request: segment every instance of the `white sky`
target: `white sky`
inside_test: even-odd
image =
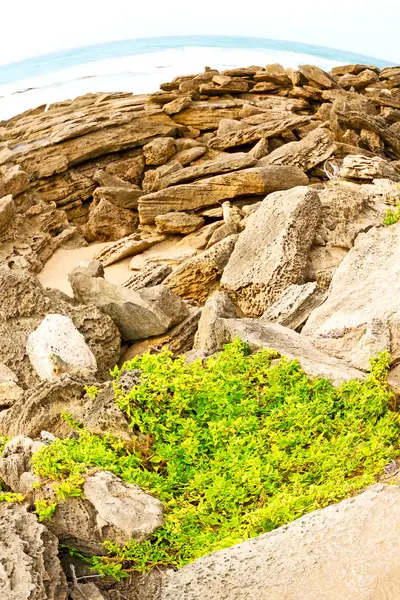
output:
[[[1,0],[0,64],[6,63],[62,49],[121,39],[174,35],[235,35],[263,37],[316,44],[370,55],[400,63],[400,0],[382,0],[378,3],[367,0],[274,0],[254,0],[248,3],[241,0],[68,0],[61,2],[54,0]]]

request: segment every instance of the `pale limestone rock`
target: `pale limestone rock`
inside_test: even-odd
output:
[[[94,355],[87,345],[83,336],[74,325],[70,317],[57,314],[48,314],[37,329],[29,335],[27,343],[27,353],[32,364],[40,378],[50,381],[56,380],[64,373],[86,376],[93,375],[97,372],[97,363]]]
[[[210,355],[214,353],[218,350],[218,345],[214,331],[215,323],[218,318],[232,318],[236,317],[236,310],[235,306],[226,293],[222,291],[216,291],[208,298],[202,311],[194,342],[193,349],[202,351],[206,355]]]
[[[265,322],[276,323],[295,330],[304,324],[311,312],[317,307],[322,304],[328,294],[319,288],[315,282],[311,282],[300,285],[295,284],[288,286],[278,300],[265,311],[260,320]]]
[[[171,212],[156,216],[155,220],[158,233],[173,234],[183,234],[185,235],[194,232],[203,226],[205,222],[202,217],[192,214],[188,214],[184,212]]]
[[[159,166],[165,164],[176,152],[175,142],[174,138],[167,137],[163,138],[158,138],[152,141],[143,147],[143,152],[147,165],[152,165]]]

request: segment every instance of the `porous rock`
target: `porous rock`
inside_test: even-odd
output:
[[[159,215],[154,219],[157,226],[157,230],[159,233],[174,234],[189,234],[203,226],[205,221],[202,217],[192,214],[188,214],[184,212],[172,212]]]
[[[314,235],[315,228],[319,218],[320,202],[316,191],[306,187],[297,187],[289,191],[275,193],[267,196],[258,210],[249,217],[246,228],[239,236],[238,241],[225,269],[221,281],[222,288],[226,290],[234,301],[246,315],[252,316],[260,315],[275,301],[289,285],[296,283],[303,284],[306,271],[308,254]]]
[[[56,537],[42,524],[38,520],[36,516],[28,512],[26,507],[17,503],[0,502],[0,600],[67,600],[68,590],[65,577],[58,558],[58,545]]]
[[[305,323],[312,310],[321,305],[327,296],[327,292],[319,288],[316,282],[309,282],[302,285],[293,284],[286,288],[278,300],[265,311],[260,320],[265,322],[278,323],[284,326],[295,330]]]
[[[208,297],[200,317],[198,328],[194,341],[193,349],[202,351],[206,355],[210,355],[218,350],[218,344],[215,335],[214,329],[217,318],[232,318],[236,317],[236,307],[225,292],[221,291],[217,291]]]

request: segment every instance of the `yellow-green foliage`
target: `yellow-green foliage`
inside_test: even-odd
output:
[[[36,473],[59,484],[64,481],[76,495],[80,492],[84,474],[98,468],[110,471],[160,498],[165,507],[165,524],[147,542],[127,544],[123,549],[107,542],[108,557],[97,557],[92,561],[96,569],[122,577],[123,568],[145,571],[155,565],[172,565],[178,568],[205,554],[234,544],[287,523],[306,513],[340,500],[373,483],[387,462],[399,453],[400,427],[399,415],[388,408],[392,400],[385,383],[389,355],[383,354],[374,362],[372,374],[365,382],[352,381],[337,389],[326,380],[309,380],[296,361],[275,360],[278,355],[272,351],[263,351],[250,356],[247,345],[236,341],[204,365],[199,361],[188,365],[183,358],[174,359],[169,353],[139,356],[123,366],[124,370],[141,369],[141,382],[127,394],[118,389],[119,370],[115,369],[116,401],[129,420],[139,442],[130,444],[108,436],[99,437],[80,428],[80,439],[59,439],[34,455],[33,464]]]
[[[396,223],[400,220],[400,203],[397,203],[396,208],[395,210],[387,209],[386,212],[385,217],[383,221],[383,225],[388,226],[392,225]]]

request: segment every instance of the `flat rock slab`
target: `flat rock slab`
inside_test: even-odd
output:
[[[279,190],[284,190],[308,183],[308,178],[299,167],[281,166],[267,166],[260,168],[245,169],[220,175],[203,180],[177,186],[173,186],[141,197],[139,201],[139,215],[141,224],[152,224],[158,215],[174,211],[194,210],[208,206],[212,206],[224,200],[232,199],[242,195],[264,195]]]
[[[258,210],[249,217],[246,228],[240,235],[236,246],[225,269],[221,282],[222,288],[226,290],[247,316],[259,316],[279,298],[283,291],[290,285],[296,283],[303,283],[307,265],[308,253],[312,243],[319,216],[320,202],[317,192],[309,187],[297,187],[291,190],[272,194],[264,200]]]
[[[398,600],[400,584],[400,487],[377,484],[357,496],[308,515],[276,530],[238,545],[202,558],[176,572],[170,571],[158,598],[164,600],[279,600]]]

